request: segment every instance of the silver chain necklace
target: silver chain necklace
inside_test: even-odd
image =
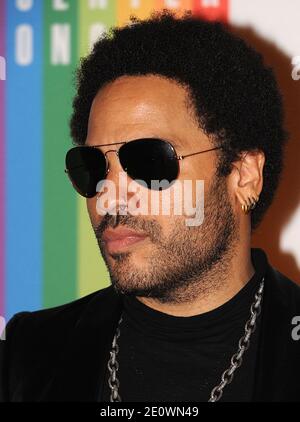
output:
[[[222,374],[220,383],[212,389],[208,402],[216,402],[222,398],[224,387],[232,382],[236,369],[240,367],[242,363],[245,351],[249,348],[251,335],[256,330],[256,321],[261,311],[261,305],[264,287],[264,278],[263,276],[258,290],[255,295],[255,298],[250,308],[250,316],[245,325],[244,330],[244,334],[239,340],[237,352],[231,357],[230,366]],[[117,372],[119,368],[119,365],[116,358],[119,351],[119,347],[117,341],[120,335],[120,325],[122,321],[122,316],[121,314],[112,344],[112,348],[110,352],[110,358],[107,365],[110,374],[108,382],[111,391],[110,398],[110,402],[122,402],[119,392],[120,383],[117,377]]]

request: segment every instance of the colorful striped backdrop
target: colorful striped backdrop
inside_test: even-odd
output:
[[[68,127],[74,90],[72,83],[75,68],[81,56],[87,54],[93,41],[102,31],[115,24],[121,25],[127,22],[131,13],[145,18],[153,10],[158,10],[164,7],[174,7],[180,11],[193,8],[195,12],[225,17],[227,0],[219,2],[218,7],[212,2],[196,2],[189,0],[175,1],[149,0],[143,1],[121,0],[96,1],[86,0],[68,1],[56,0],[0,1],[0,56],[6,58],[6,80],[0,80],[0,172],[0,193],[1,197],[0,216],[0,314],[9,318],[19,310],[33,310],[56,305],[72,300],[109,284],[109,277],[90,226],[84,202],[74,193],[64,173],[64,156],[71,143]]]
[[[65,303],[109,284],[109,277],[90,226],[84,201],[76,195],[64,173],[64,156],[71,143],[68,126],[71,110],[71,102],[74,92],[72,82],[76,66],[80,57],[86,54],[97,36],[111,25],[121,25],[127,22],[131,13],[144,18],[152,11],[165,7],[176,9],[180,13],[186,9],[210,19],[228,20],[229,0],[35,0],[0,0],[0,52],[2,66],[6,62],[6,73],[2,67],[0,85],[0,302],[0,314],[8,319],[16,312],[22,310],[33,310]]]

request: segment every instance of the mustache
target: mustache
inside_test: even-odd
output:
[[[146,220],[139,217],[133,216],[129,214],[124,215],[116,214],[117,215],[105,214],[99,224],[93,227],[94,232],[96,237],[98,241],[102,241],[103,234],[106,229],[111,228],[113,229],[119,226],[126,226],[126,227],[143,233],[148,236],[152,242],[158,242],[161,238],[161,232],[162,230],[160,224],[155,220]]]

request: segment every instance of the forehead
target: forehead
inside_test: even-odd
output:
[[[186,89],[175,81],[155,75],[147,75],[143,76],[123,76],[108,84],[98,92],[92,104],[89,118],[88,131],[88,138],[92,143],[95,135],[100,143],[108,143],[126,138],[149,137],[164,137],[181,143],[192,130],[197,131],[199,137],[199,130],[198,126],[192,117],[192,109],[188,110],[187,103],[188,97]]]

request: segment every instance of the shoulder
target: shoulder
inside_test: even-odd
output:
[[[290,307],[300,310],[300,285],[294,281],[290,279],[285,275],[275,268],[270,266],[269,269],[271,286],[276,290],[276,292],[280,297],[283,302]]]
[[[107,300],[107,298],[115,295],[112,286],[109,286],[83,297],[62,305],[35,311],[30,311],[20,312],[14,315],[9,321],[6,327],[6,338],[10,337],[12,332],[21,330],[28,328],[30,332],[34,332],[37,330],[47,331],[47,335],[51,335],[51,329],[56,338],[61,327],[65,330],[74,327],[81,316],[95,300],[99,306]],[[28,331],[27,334],[31,334]]]
[[[74,331],[78,323],[83,319],[105,318],[108,311],[117,301],[116,294],[111,285],[86,296],[66,304],[42,310],[30,312],[20,312],[14,315],[6,325],[5,334],[5,341],[0,341],[0,401],[20,401],[21,391],[24,391],[24,380],[30,380],[30,385],[38,390],[47,382],[54,369],[58,365],[62,349]]]

